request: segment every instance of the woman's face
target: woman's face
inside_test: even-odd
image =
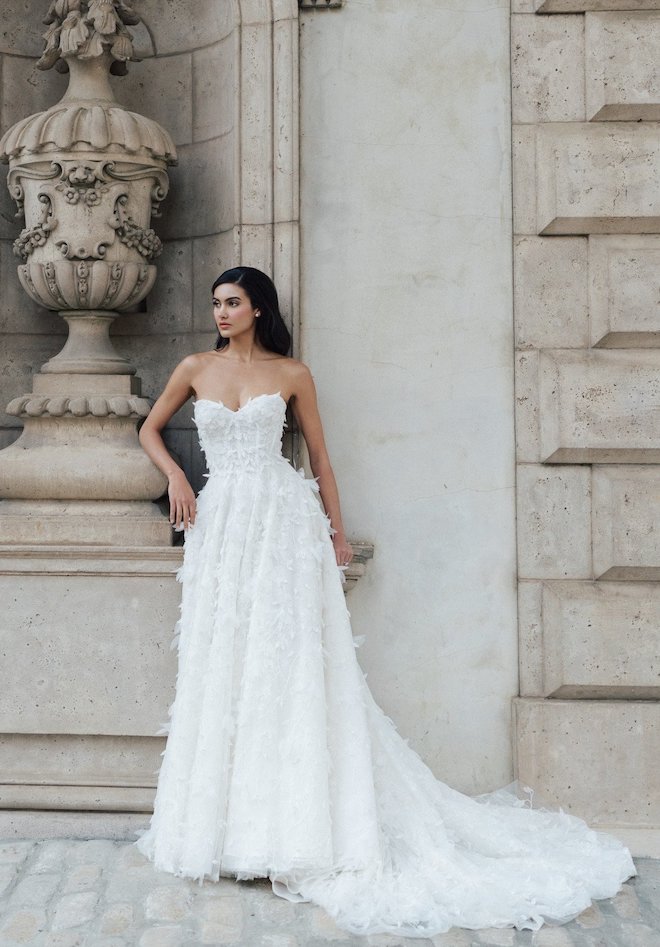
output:
[[[214,290],[212,299],[214,320],[222,338],[231,339],[245,332],[252,332],[254,327],[256,308],[252,304],[246,292],[238,285],[230,283],[218,285]]]

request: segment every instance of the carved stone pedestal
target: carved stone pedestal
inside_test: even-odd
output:
[[[16,396],[6,408],[25,428],[16,442],[0,452],[0,592],[3,600],[0,639],[0,809],[148,811],[164,739],[156,736],[173,696],[176,658],[170,648],[181,593],[174,578],[182,550],[173,548],[169,520],[153,501],[162,496],[168,482],[140,447],[136,429],[150,409],[132,365],[113,349],[108,330],[117,313],[133,311],[153,286],[161,243],[150,224],[169,188],[167,167],[177,162],[171,136],[154,121],[124,108],[115,101],[108,73],[123,74],[134,52],[127,26],[140,21],[125,2],[50,4],[45,52],[37,66],[70,72],[69,88],[62,100],[46,111],[30,115],[6,131],[0,142],[0,159],[9,163],[8,187],[26,224],[14,243],[20,284],[33,301],[60,314],[70,327],[66,345],[35,374],[33,391]]]

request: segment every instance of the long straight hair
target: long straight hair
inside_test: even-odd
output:
[[[270,278],[260,270],[247,266],[237,266],[222,273],[213,283],[212,294],[219,285],[230,283],[238,285],[245,291],[252,305],[260,310],[260,316],[256,319],[255,332],[258,342],[266,349],[281,355],[287,355],[291,345],[291,335],[281,315],[276,287]],[[219,332],[215,347],[217,351],[229,345],[229,340],[222,337]]]

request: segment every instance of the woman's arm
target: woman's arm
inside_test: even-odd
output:
[[[353,550],[347,541],[342,521],[338,491],[336,482],[325,443],[321,420],[318,410],[315,386],[311,374],[307,368],[301,364],[296,376],[292,409],[306,442],[311,467],[314,477],[318,479],[319,488],[324,507],[334,531],[332,538],[338,565],[347,565],[353,557]]]
[[[195,495],[183,471],[176,463],[167,450],[160,432],[176,412],[194,393],[191,383],[197,366],[196,356],[192,355],[187,357],[175,368],[162,393],[155,403],[140,429],[139,438],[142,447],[154,463],[168,478],[168,492],[170,503],[170,522],[178,528],[182,525],[186,528],[194,523],[196,508]]]

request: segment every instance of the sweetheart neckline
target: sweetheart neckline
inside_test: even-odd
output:
[[[282,396],[280,391],[272,393],[262,393],[258,395],[250,397],[245,403],[235,410],[230,408],[220,399],[198,398],[192,403],[195,405],[202,402],[218,405],[230,413],[237,415],[254,402],[262,398],[276,397],[280,399],[286,409],[287,404]]]

